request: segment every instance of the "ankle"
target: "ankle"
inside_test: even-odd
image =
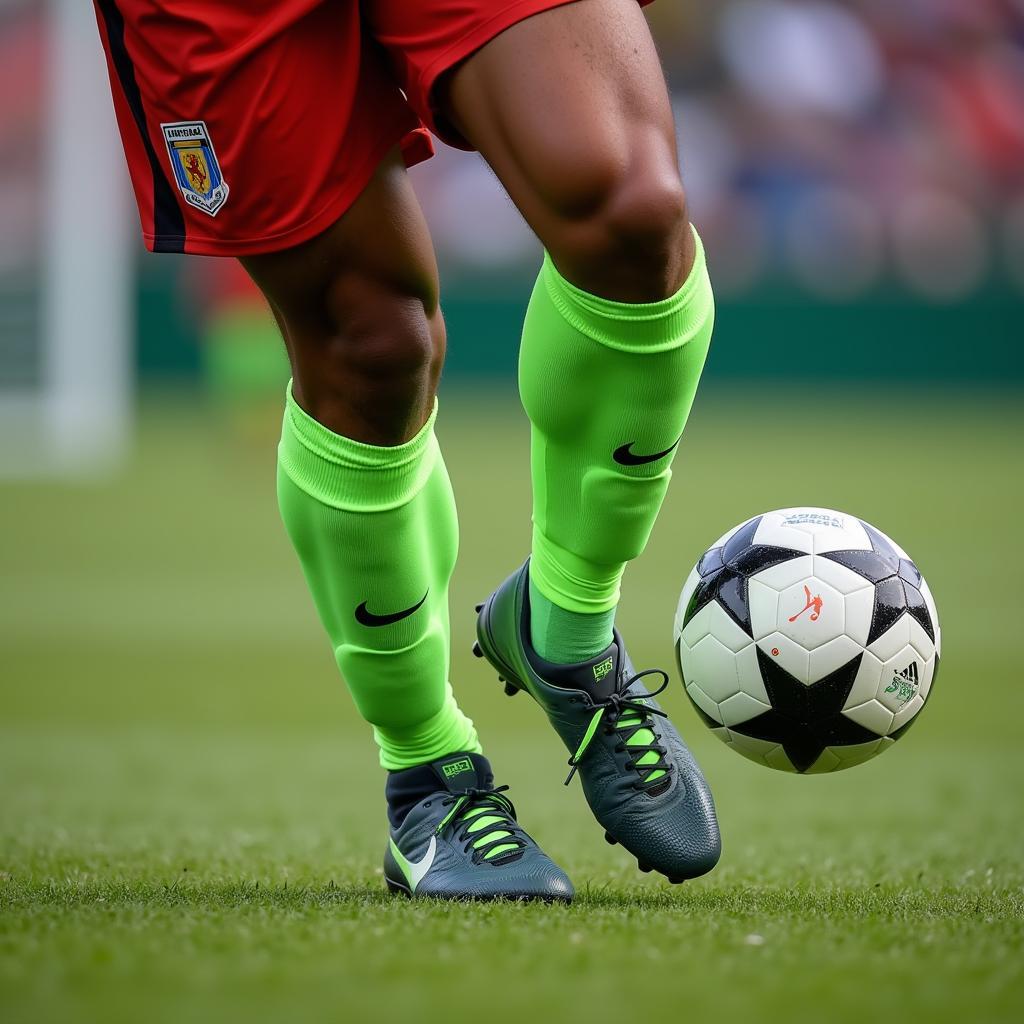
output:
[[[588,661],[606,649],[612,641],[615,609],[594,613],[580,613],[563,608],[546,598],[531,578],[529,583],[531,644],[538,655],[546,661],[566,665]]]
[[[478,788],[487,788],[493,785],[493,771],[487,758],[474,751],[453,753],[432,761],[388,773],[385,789],[389,822],[392,828],[398,828],[413,807],[434,793],[446,790],[458,792],[461,772],[452,773],[452,767],[461,768],[464,761],[468,763],[465,770],[471,782]]]

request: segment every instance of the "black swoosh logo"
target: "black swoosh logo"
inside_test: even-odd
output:
[[[636,442],[631,442],[617,448],[613,454],[613,460],[622,465],[632,466],[648,464],[659,460],[670,454],[676,447],[681,439],[681,435],[669,447],[662,451],[653,454],[645,455],[635,454],[632,450],[632,445]]]
[[[379,627],[393,624],[415,613],[424,603],[429,593],[429,588],[425,595],[414,605],[406,609],[393,613],[382,615],[373,614],[367,608],[367,602],[362,602],[355,610],[355,618],[360,624],[370,627]]]

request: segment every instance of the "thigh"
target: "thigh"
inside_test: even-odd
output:
[[[486,44],[455,69],[441,87],[436,100],[461,133],[484,156],[534,230],[544,240],[568,219],[589,217],[618,183],[637,176],[679,178],[673,118],[664,76],[647,23],[635,0],[580,0],[520,22]]]
[[[383,55],[364,30],[360,6],[352,0],[247,0],[242,4],[216,0],[95,0],[100,33],[106,52],[113,99],[149,249],[216,255],[254,254],[294,246],[329,227],[359,195],[386,152],[401,141],[407,143],[409,161],[429,154],[429,141],[387,69]]]

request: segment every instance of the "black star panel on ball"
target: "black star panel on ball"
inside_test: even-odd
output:
[[[886,538],[868,524],[861,522],[871,544],[871,550],[837,550],[819,555],[847,567],[874,585],[874,602],[867,644],[871,644],[881,636],[904,615],[909,615],[918,622],[931,641],[935,641],[935,631],[926,602],[921,590],[922,577],[914,563],[900,555]]]
[[[757,656],[761,676],[771,704],[771,709],[743,723],[729,727],[733,732],[781,745],[797,772],[805,773],[828,747],[854,745],[878,740],[879,736],[845,716],[842,711],[852,689],[863,655],[859,654],[843,666],[809,686],[798,680],[758,647]]]
[[[717,602],[728,615],[748,636],[752,636],[749,602],[749,578],[759,572],[791,559],[806,556],[806,552],[778,546],[755,544],[754,537],[762,518],[758,516],[742,527],[721,548],[713,548],[702,557],[697,568],[700,579],[687,607],[682,625],[686,626],[700,610],[713,601]]]

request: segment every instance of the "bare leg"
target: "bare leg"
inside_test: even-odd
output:
[[[571,752],[591,808],[609,840],[633,852],[643,870],[655,868],[677,882],[709,871],[719,857],[720,841],[710,791],[672,724],[635,702],[624,716],[621,701],[645,696],[644,682],[635,676],[612,624],[624,566],[642,552],[668,486],[670,468],[706,355],[713,317],[710,284],[689,225],[679,175],[667,92],[646,24],[633,0],[583,0],[531,17],[503,33],[464,63],[448,82],[448,115],[487,159],[553,258],[543,265],[524,324],[519,373],[521,396],[531,422],[534,532],[531,557],[482,607],[478,629],[481,651],[512,685],[530,690]]]

